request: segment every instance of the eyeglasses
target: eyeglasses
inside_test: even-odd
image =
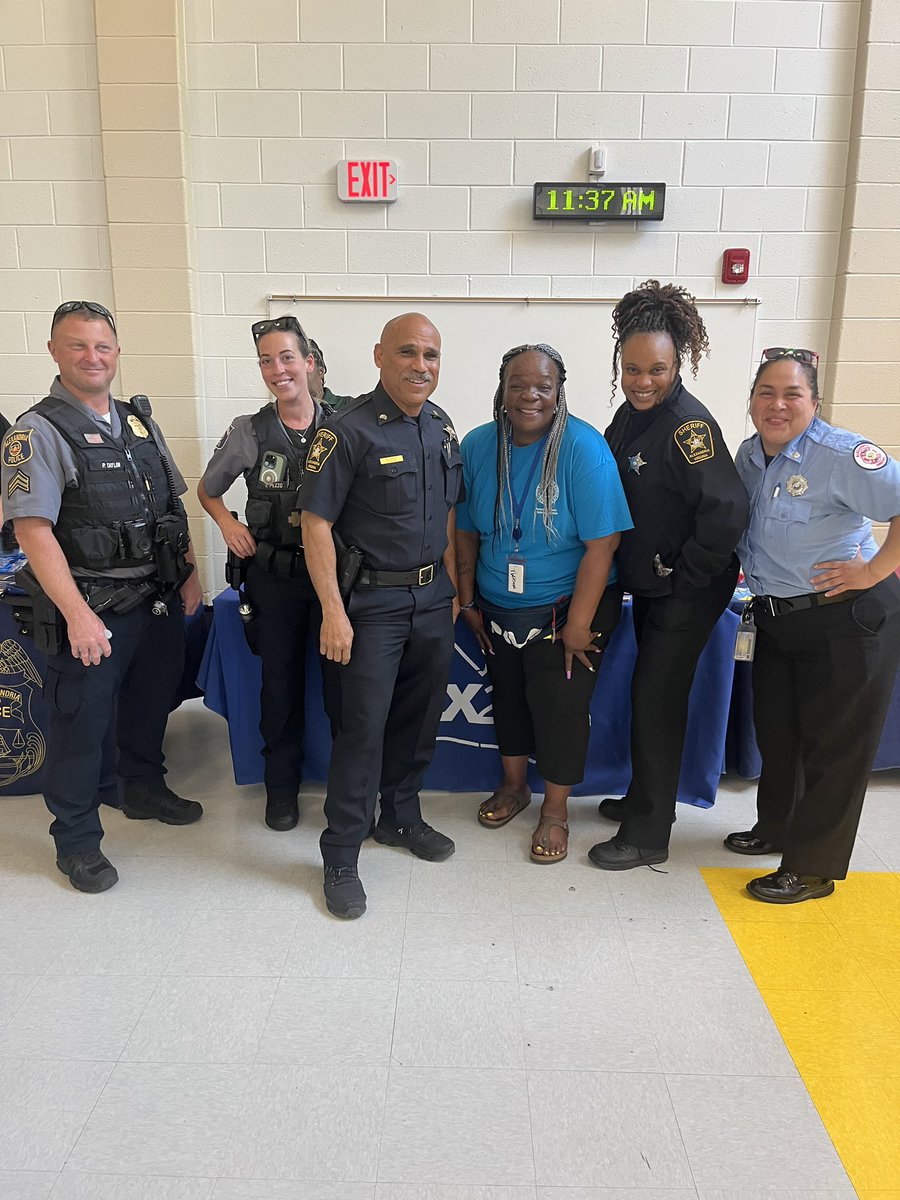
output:
[[[307,336],[295,317],[291,315],[283,315],[273,319],[266,319],[252,323],[251,330],[256,345],[264,335],[274,331],[290,331],[296,333],[304,342],[308,344]]]
[[[97,302],[82,300],[75,300],[61,303],[54,312],[51,325],[51,333],[56,324],[64,317],[73,313],[85,310],[102,318],[109,324],[113,332],[117,336],[115,320],[109,310]]]
[[[770,361],[775,361],[782,358],[793,358],[816,368],[820,357],[817,352],[808,349],[779,347],[772,347],[762,351],[761,362]]]

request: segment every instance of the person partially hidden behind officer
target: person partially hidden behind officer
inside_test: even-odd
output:
[[[327,372],[327,368],[323,352],[314,339],[309,339],[310,352],[313,360],[313,364],[309,372],[308,380],[309,390],[312,398],[336,411],[353,402],[356,397],[349,395],[337,395],[330,390],[325,381]]]
[[[251,416],[237,416],[217,445],[198,487],[199,502],[218,524],[229,550],[228,583],[241,590],[245,631],[250,648],[261,658],[260,731],[264,741],[265,824],[275,831],[291,831],[299,822],[299,794],[304,743],[306,650],[308,634],[317,639],[321,610],[305,564],[301,535],[299,508],[305,458],[317,428],[333,410],[312,400],[308,386],[313,361],[307,336],[292,314],[255,322],[252,327],[262,379],[275,399]],[[230,513],[221,497],[241,474],[247,485],[246,525]]]
[[[33,629],[36,647],[47,654],[44,694],[50,709],[44,787],[59,868],[79,891],[97,893],[116,885],[118,873],[101,851],[100,803],[121,808],[126,817],[183,825],[202,817],[201,804],[180,798],[166,786],[162,743],[170,707],[184,665],[184,615],[193,613],[203,600],[180,496],[187,488],[154,421],[146,397],[136,396],[127,404],[109,395],[120,353],[114,317],[94,301],[68,301],[54,312],[48,348],[60,371],[47,396],[18,420],[2,442],[2,496],[29,565],[16,578],[32,595],[19,606],[19,617]]]
[[[360,848],[372,827],[378,793],[382,810],[373,835],[379,843],[404,847],[423,860],[442,861],[455,851],[454,843],[422,820],[419,791],[434,750],[452,654],[455,592],[454,505],[462,496],[462,466],[456,434],[445,412],[429,401],[439,378],[441,339],[427,317],[412,312],[389,320],[373,353],[381,381],[375,389],[329,419],[317,433],[306,459],[302,527],[307,564],[323,609],[320,648],[332,677],[329,690],[334,737],[325,804],[327,827],[321,837],[326,907],[337,916],[356,919],[366,910],[366,895],[356,869]],[[360,567],[351,588],[347,565],[354,561]]]

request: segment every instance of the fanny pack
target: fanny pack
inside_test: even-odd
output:
[[[530,642],[539,638],[554,640],[566,621],[571,597],[564,595],[549,605],[513,609],[501,608],[486,602],[479,596],[478,606],[491,633],[499,636],[507,643],[520,649]]]

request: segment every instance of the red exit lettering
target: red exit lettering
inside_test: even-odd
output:
[[[395,164],[390,160],[344,160],[339,169],[339,197],[344,200],[391,200],[396,198],[397,177]]]

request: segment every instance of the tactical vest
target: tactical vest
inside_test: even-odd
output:
[[[143,567],[154,562],[154,531],[157,520],[170,509],[168,481],[162,457],[146,427],[129,404],[113,400],[120,418],[123,433],[118,442],[73,406],[55,397],[46,397],[32,409],[47,420],[60,432],[72,449],[78,468],[79,484],[65,487],[54,532],[70,567],[100,572],[113,568]]]
[[[300,524],[300,494],[307,447],[297,448],[283,431],[275,403],[268,403],[250,418],[260,448],[255,464],[244,473],[248,494],[245,512],[247,525],[256,540],[280,549],[295,550],[302,548]],[[265,482],[267,472],[264,466],[266,455],[273,452],[282,455],[286,461],[283,478]],[[320,410],[324,416],[331,415],[331,409],[321,404]]]

